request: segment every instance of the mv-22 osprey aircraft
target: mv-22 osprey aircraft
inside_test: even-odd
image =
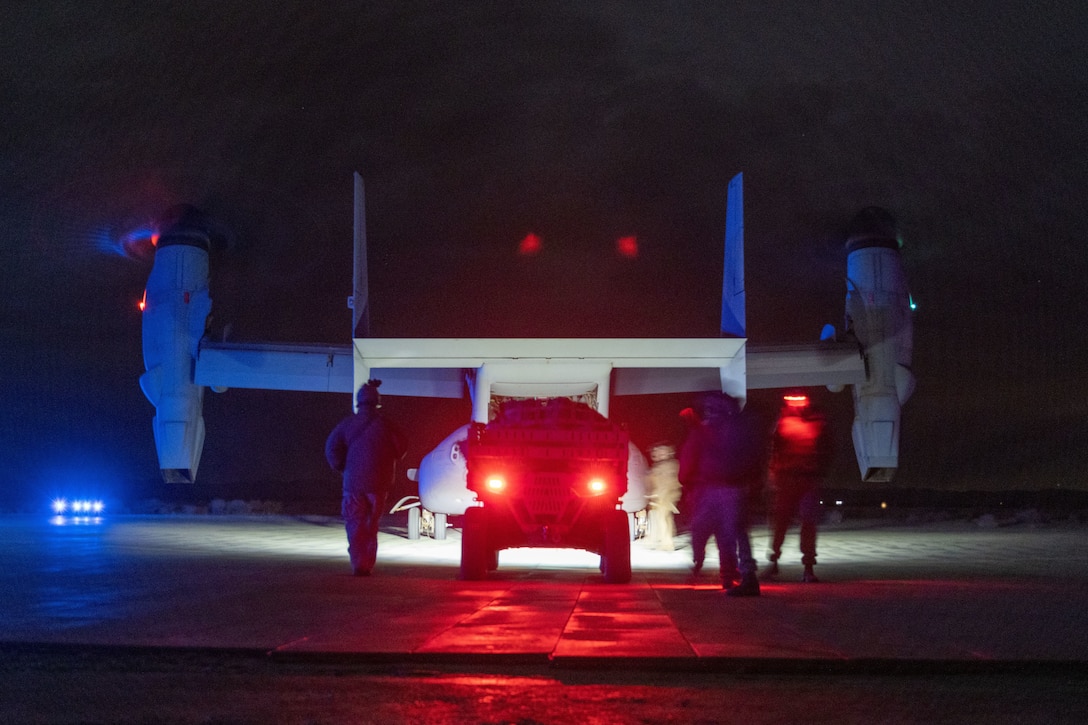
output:
[[[382,394],[472,399],[472,419],[449,435],[413,471],[422,508],[434,515],[434,535],[444,538],[447,516],[463,516],[461,575],[478,579],[497,566],[497,550],[518,546],[571,546],[601,553],[605,581],[628,581],[633,514],[646,506],[645,458],[620,429],[607,421],[610,396],[720,391],[744,400],[748,389],[851,386],[855,407],[852,436],[861,479],[887,482],[897,469],[901,407],[913,392],[911,306],[894,221],[889,213],[873,206],[859,213],[849,229],[846,247],[846,315],[842,331],[826,326],[820,342],[785,346],[749,346],[745,330],[743,175],[734,176],[728,188],[720,338],[411,339],[370,337],[365,209],[362,177],[355,173],[353,336],[352,345],[260,344],[209,341],[204,334],[210,308],[208,259],[214,235],[191,207],[160,230],[144,301],[142,389],[156,409],[153,428],[162,475],[167,482],[193,482],[206,436],[201,406],[205,389],[243,388],[353,393],[370,379],[382,379]]]

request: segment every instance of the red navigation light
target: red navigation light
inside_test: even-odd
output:
[[[619,238],[616,243],[617,252],[622,256],[628,258],[634,258],[638,256],[638,246],[637,237],[632,235]]]
[[[141,300],[137,304],[138,308],[141,312],[145,311],[146,307],[146,298],[147,294],[145,289],[142,296]]]
[[[539,236],[533,233],[528,233],[522,240],[519,245],[518,251],[521,256],[533,256],[540,252],[542,247],[542,242]]]

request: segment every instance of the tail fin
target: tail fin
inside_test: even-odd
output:
[[[365,212],[365,196],[363,180],[359,172],[354,172],[354,262],[352,307],[353,311],[352,338],[369,338],[368,274]]]
[[[731,181],[728,188],[721,318],[721,336],[726,337],[746,337],[746,321],[744,279],[743,175],[739,172]]]

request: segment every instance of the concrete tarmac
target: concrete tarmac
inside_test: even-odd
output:
[[[381,533],[378,563],[372,577],[351,577],[341,522],[320,517],[108,516],[98,520],[0,516],[0,651],[26,648],[171,649],[265,653],[274,658],[320,661],[536,664],[565,668],[657,668],[779,673],[975,671],[1085,671],[1088,660],[1088,558],[1083,555],[1088,527],[1073,522],[982,527],[968,520],[906,525],[885,521],[849,521],[820,529],[818,584],[801,584],[796,530],[787,539],[780,577],[763,583],[759,598],[726,598],[716,580],[716,559],[708,559],[701,579],[692,578],[686,537],[680,536],[676,552],[651,551],[641,539],[633,544],[633,578],[629,585],[604,584],[594,555],[579,551],[528,549],[501,552],[499,569],[484,582],[459,581],[460,531],[449,528],[445,540],[409,540],[393,520]],[[763,555],[768,531],[754,527],[753,550]]]

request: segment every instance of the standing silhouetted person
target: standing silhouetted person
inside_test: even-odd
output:
[[[759,596],[760,590],[748,532],[748,504],[751,493],[761,486],[766,445],[757,422],[750,414],[743,413],[735,399],[725,394],[709,394],[703,398],[699,423],[690,432],[681,451],[679,479],[684,487],[685,499],[694,498],[692,524],[693,569],[696,574],[701,570],[709,537],[713,534],[718,546],[722,585],[729,596]],[[739,572],[740,583],[733,585]]]
[[[350,559],[355,576],[369,576],[376,560],[378,527],[388,494],[393,484],[397,462],[406,453],[405,436],[395,425],[380,414],[379,380],[370,380],[359,389],[357,400],[358,412],[345,418],[334,428],[326,443],[326,458],[333,469],[343,474],[342,515],[344,519]]]
[[[768,557],[771,563],[764,576],[776,576],[785,536],[795,515],[800,519],[800,546],[804,568],[802,582],[818,582],[813,570],[816,560],[817,525],[820,517],[820,485],[829,468],[832,455],[832,441],[826,417],[812,405],[805,394],[792,393],[785,396],[773,437],[768,479],[773,496],[770,516],[772,533],[771,545]]]

